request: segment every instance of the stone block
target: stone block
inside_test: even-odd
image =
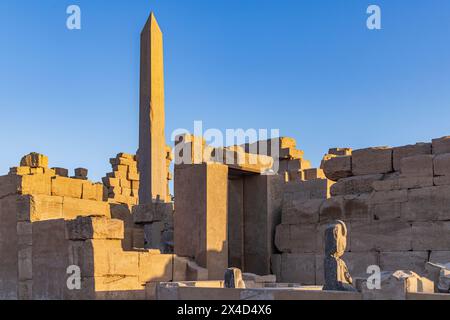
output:
[[[448,250],[450,241],[450,221],[443,221],[441,222],[414,222],[412,225],[412,248],[414,251],[437,250],[435,251],[444,250]]]
[[[152,282],[163,282],[172,281],[173,269],[173,255],[152,254],[147,252],[141,252],[139,255],[139,280],[141,283]]]
[[[355,252],[375,250],[382,251],[408,251],[413,249],[412,242],[413,234],[411,225],[409,223],[398,221],[378,221],[371,224],[355,222],[351,224],[350,242],[351,246],[351,250]]]
[[[25,248],[29,246],[32,246],[32,223],[30,222],[22,222],[18,221],[17,224],[17,230],[18,242],[19,248]]]
[[[91,215],[111,217],[110,208],[109,203],[105,202],[96,201],[90,200],[78,199],[67,197],[63,197],[63,215],[64,219],[69,220],[75,219],[79,216],[93,216]]]
[[[430,255],[429,262],[434,263],[441,264],[445,264],[450,263],[450,251],[432,251]]]
[[[124,225],[123,221],[115,219],[111,219],[103,216],[101,217],[93,216],[91,217],[79,217],[74,220],[67,221],[66,223],[67,237],[71,240],[105,239],[109,239],[120,240],[124,239]]]
[[[87,240],[77,249],[73,246],[69,251],[75,250],[80,250],[74,255],[75,259],[70,263],[80,266],[83,277],[98,277],[111,275],[120,276],[138,276],[139,272],[139,252],[127,252],[122,250],[121,244],[121,240],[110,240],[93,239]]]
[[[32,265],[33,267],[32,256],[32,248],[33,247],[29,246],[18,251],[18,277],[19,281],[21,281],[32,280],[33,278]]]
[[[390,191],[379,191],[372,193],[371,197],[370,198],[370,205],[375,204],[396,203],[403,203],[408,201],[408,194],[407,190],[394,190]]]
[[[24,195],[32,194],[33,195],[51,195],[52,183],[52,179],[51,175],[45,174],[40,174],[38,175],[30,175],[22,176],[21,179],[20,193]]]
[[[417,155],[415,156],[402,158],[401,163],[401,171],[402,175],[407,177],[410,176],[416,176],[433,177],[433,155]]]
[[[395,175],[383,180],[374,182],[373,187],[375,191],[387,191],[396,190],[411,189],[415,189],[433,186],[434,180],[432,176],[407,176]]]
[[[12,167],[14,168],[10,168],[9,174],[16,175],[27,175],[31,174],[31,168],[29,167]]]
[[[350,148],[331,148],[330,150],[329,148],[328,154],[330,154],[338,156],[347,156],[352,154],[352,149]]]
[[[352,176],[353,175],[352,170],[352,156],[333,156],[328,159],[323,161],[322,168],[326,177],[331,180],[334,181]]]
[[[103,201],[104,197],[106,197],[106,193],[107,193],[106,189],[103,184],[99,183],[94,184],[90,182],[87,181],[82,184],[82,199],[88,200]]]
[[[315,223],[314,225],[290,225],[289,232],[290,239],[289,240],[289,248],[291,253],[315,253],[317,249],[316,246],[316,239],[317,231]]]
[[[290,239],[290,225],[286,224],[281,224],[276,227],[275,236],[274,242],[277,249],[282,252],[290,252],[290,249],[293,244],[291,244]]]
[[[406,300],[408,293],[420,292],[427,293],[434,293],[434,286],[433,282],[410,271],[399,271],[391,272],[383,272],[381,276],[381,289],[369,289],[367,285],[367,281],[361,281],[360,288],[359,288],[363,295],[363,300]]]
[[[154,202],[154,203],[135,206],[133,207],[132,211],[134,223],[139,224],[146,224],[161,221],[163,221],[167,215],[173,215],[174,207],[174,203],[168,203]]]
[[[325,199],[313,199],[311,200],[302,201],[294,200],[287,200],[283,202],[282,213],[282,223],[287,224],[301,224],[308,223],[310,224],[319,222],[319,216],[320,208]]]
[[[374,221],[391,220],[399,220],[401,216],[402,212],[402,207],[404,203],[389,202],[385,203],[371,204],[369,208],[369,212],[370,216]]]
[[[432,187],[408,190],[408,202],[405,203],[402,208],[402,219],[406,221],[425,221],[450,220],[450,186],[435,186],[437,187]]]
[[[296,283],[304,285],[311,285],[315,284],[315,254],[283,254],[281,260],[281,277],[280,282]]]
[[[43,167],[47,168],[48,166],[48,157],[44,155],[36,153],[33,152],[25,156],[21,159],[20,166],[25,167],[29,167],[34,168]]]
[[[322,169],[314,168],[310,169],[305,169],[304,172],[304,179],[307,180],[321,179],[325,179],[326,177]]]
[[[327,179],[314,179],[316,180],[288,182],[284,186],[284,193],[294,193],[293,198],[302,199],[327,199],[330,195],[330,189],[333,183]]]
[[[401,161],[403,158],[410,157],[418,155],[430,155],[431,153],[431,143],[416,143],[418,144],[398,147],[393,148],[393,163],[394,171],[400,171],[401,169]]]
[[[369,193],[373,191],[373,183],[382,179],[384,175],[380,174],[374,175],[367,175],[357,176],[346,178],[341,179],[332,186],[330,191],[332,196],[345,195],[356,194]]]
[[[432,153],[435,154],[441,154],[450,153],[450,136],[440,138],[432,140]]]
[[[24,196],[18,199],[18,206],[16,211],[18,221],[30,222],[43,221],[63,218],[63,198],[58,196],[36,195],[30,196]]]
[[[379,265],[382,271],[410,270],[420,275],[424,275],[425,271],[425,266],[428,261],[428,251],[410,251],[406,252],[380,252],[380,263]]]
[[[367,194],[360,195],[338,196],[327,199],[323,204],[320,210],[320,221],[325,222],[337,220],[352,221],[370,221],[369,212],[369,195]]]
[[[88,174],[88,169],[84,168],[76,168],[74,171],[76,177],[85,178],[87,178]]]
[[[62,177],[56,177],[52,179],[51,188],[51,194],[54,196],[60,196],[67,197],[76,198],[80,199],[82,197],[82,193],[83,181],[75,179],[68,178]]]
[[[393,171],[393,152],[392,148],[386,147],[377,147],[371,148],[357,150],[353,151],[352,156],[352,169],[353,175],[369,175],[374,174],[389,173]]]
[[[55,171],[56,175],[63,177],[68,177],[69,175],[69,170],[65,168],[55,167],[51,168]]]
[[[435,156],[434,159],[434,175],[437,176],[450,176],[450,153],[446,153],[444,154],[440,154]]]
[[[311,168],[311,164],[309,161],[302,158],[298,159],[288,160],[287,165],[287,171],[297,171],[309,169]]]

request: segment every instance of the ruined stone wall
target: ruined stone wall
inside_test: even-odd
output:
[[[12,168],[7,176],[0,176],[0,262],[0,299],[135,299],[154,298],[156,284],[161,281],[208,279],[207,272],[188,260],[171,254],[162,254],[157,250],[144,250],[142,227],[133,223],[132,204],[109,198],[107,190],[102,183],[94,183],[86,180],[86,174],[68,178],[66,169],[48,169],[48,158],[37,153],[23,159],[20,167]],[[72,264],[81,268],[81,290],[70,290],[67,285],[68,269]],[[116,172],[123,172],[120,167]]]
[[[290,182],[285,185],[282,213],[282,223],[276,228],[275,243],[280,253],[272,256],[272,269],[277,275],[280,282],[299,282],[305,284],[323,284],[323,236],[324,228],[330,221],[338,219],[346,222],[349,230],[347,251],[343,258],[347,263],[352,276],[363,276],[368,265],[379,265],[382,270],[411,270],[424,275],[426,262],[450,262],[450,138],[433,139],[432,143],[422,143],[394,148],[382,147],[351,151],[347,149],[333,149],[325,156],[322,167],[329,180],[314,180],[303,182]]]

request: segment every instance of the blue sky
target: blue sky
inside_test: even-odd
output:
[[[110,169],[108,159],[119,152],[136,152],[138,140],[139,34],[150,11],[154,10],[165,37],[166,125],[167,137],[176,128],[192,129],[194,120],[203,120],[205,128],[280,128],[281,135],[295,137],[308,158],[316,165],[329,147],[342,146],[356,148],[381,145],[404,145],[450,134],[450,0],[344,1],[318,0],[138,0],[128,1],[86,0],[78,1],[50,0],[42,1],[2,0],[0,4],[0,113],[0,175],[17,165],[22,155],[35,151],[49,155],[51,166],[89,168],[91,178],[98,180]],[[69,31],[66,27],[66,7],[72,4],[80,5],[82,13],[82,31]],[[372,32],[366,28],[366,10],[369,4],[378,4],[382,11],[382,30]]]

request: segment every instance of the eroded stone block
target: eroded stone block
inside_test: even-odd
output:
[[[352,156],[333,156],[328,159],[323,161],[322,168],[326,177],[331,180],[334,181],[352,176],[353,175],[352,170]]]
[[[384,173],[388,173],[393,171],[393,152],[392,148],[386,147],[377,147],[371,148],[357,150],[353,151],[352,156],[352,169],[353,175],[367,175]]]

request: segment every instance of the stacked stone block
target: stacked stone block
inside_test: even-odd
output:
[[[102,179],[104,184],[107,189],[107,194],[109,199],[114,202],[132,205],[138,205],[139,184],[140,182],[137,166],[136,156],[124,153],[119,153],[115,158],[109,159],[112,166],[112,172],[107,174],[107,176]]]
[[[203,280],[208,278],[207,270],[200,268],[188,259],[178,257],[172,254],[161,254],[159,250],[146,250],[128,243],[127,223],[131,229],[136,226],[133,221],[130,206],[103,199],[103,184],[95,184],[87,180],[67,178],[56,174],[57,170],[48,169],[48,160],[44,155],[32,154],[22,159],[21,166],[10,170],[10,174],[0,177],[0,261],[0,299],[149,299],[154,298],[154,287],[161,281]],[[81,272],[81,290],[72,290],[67,286],[68,278],[74,271],[73,267],[79,267]]]
[[[425,265],[427,261],[444,263],[450,261],[450,163],[450,138],[446,137],[428,143],[422,143],[394,148],[380,147],[352,151],[348,150],[339,154],[330,151],[324,158],[322,167],[327,178],[335,182],[331,187],[329,197],[319,198],[307,197],[307,186],[299,186],[298,193],[303,194],[303,198],[285,196],[283,201],[282,220],[276,231],[275,244],[282,254],[273,256],[273,267],[283,281],[292,281],[307,284],[323,284],[323,229],[326,224],[334,220],[344,220],[349,228],[349,241],[345,258],[352,276],[366,276],[366,270],[369,265],[379,265],[383,271],[410,270],[422,275],[425,273]],[[291,273],[295,268],[304,273],[300,276],[300,272]]]

